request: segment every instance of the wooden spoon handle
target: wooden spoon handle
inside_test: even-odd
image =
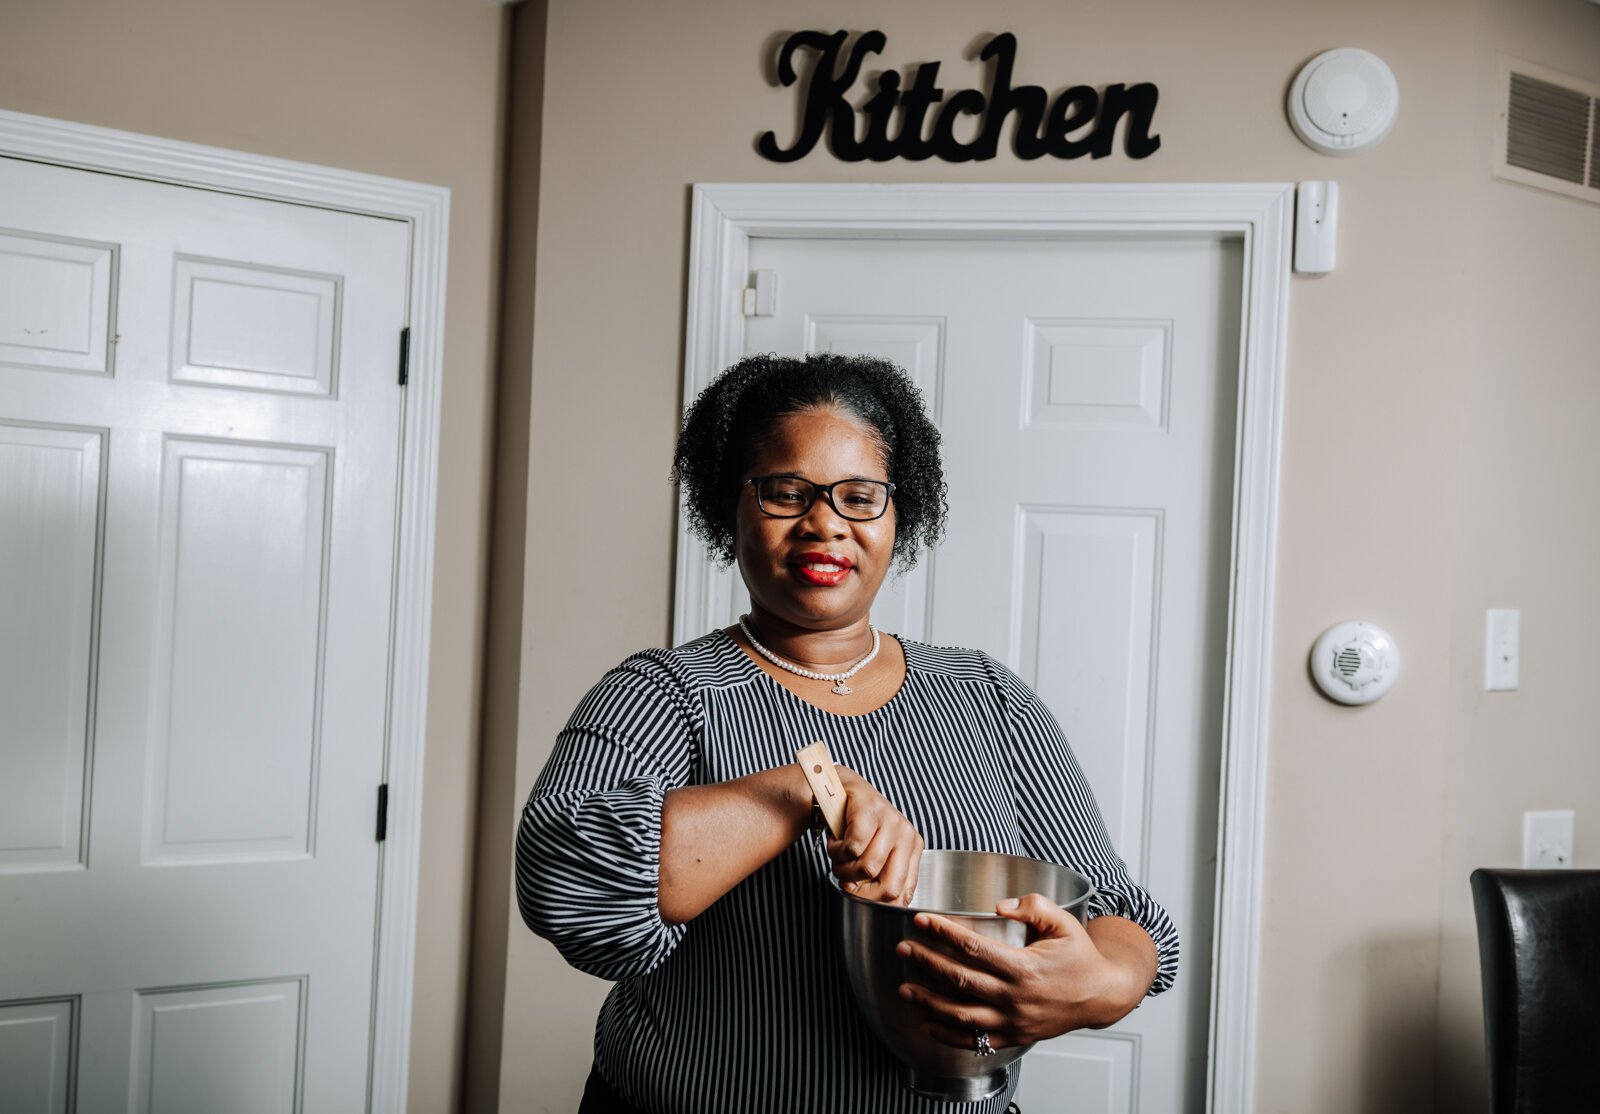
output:
[[[842,837],[846,795],[825,742],[817,741],[798,751],[796,758],[813,793],[814,798],[821,811],[829,832],[834,838]]]

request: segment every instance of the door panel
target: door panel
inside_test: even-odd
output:
[[[1156,556],[1160,551],[1160,513],[1086,511],[1055,507],[1022,507],[1019,512],[1021,573],[1012,624],[1018,650],[1013,660],[1016,670],[1060,717],[1076,725],[1075,738],[1129,740],[1123,747],[1083,746],[1075,750],[1097,799],[1112,841],[1135,878],[1144,877],[1149,721],[1153,687]]]
[[[807,314],[805,321],[804,351],[875,356],[890,361],[907,372],[920,389],[931,416],[937,424],[940,409],[946,326],[946,318],[885,314]],[[928,595],[931,560],[927,556],[908,572],[894,572],[885,581],[873,608],[874,620],[884,629],[915,639],[927,639]],[[748,599],[739,584],[737,599],[739,614],[748,608]],[[747,351],[762,350],[747,346]]]
[[[306,395],[335,395],[336,329],[340,316],[338,276],[305,274],[225,262],[178,257],[175,268],[173,380]]]
[[[0,1080],[4,1081],[5,1110],[10,1114],[66,1114],[70,1108],[70,1065],[74,1049],[74,999],[0,1005]]]
[[[0,363],[105,375],[111,371],[112,283],[116,246],[75,240],[65,237],[0,229],[0,304],[8,308],[0,317]]]
[[[134,1071],[129,1106],[138,1114],[212,1114],[218,1110],[248,1114],[292,1114],[299,1101],[297,1078],[302,1060],[304,979],[283,982],[176,988],[142,992],[136,998]]]
[[[160,555],[161,607],[157,617],[156,697],[145,827],[147,861],[221,861],[309,854],[315,783],[330,462],[325,451],[174,438],[164,444]]]
[[[0,605],[0,698],[27,711],[0,723],[0,1024],[56,1002],[52,1033],[74,1038],[79,1110],[359,1111],[366,1105],[379,856],[372,823],[383,769],[402,396],[395,365],[405,313],[410,235],[405,223],[0,158],[6,227],[0,231]],[[0,1109],[10,1110],[28,1084],[0,1070]]]
[[[0,873],[77,868],[83,864],[83,812],[87,783],[95,580],[99,535],[102,435],[93,431],[0,423],[0,597],[0,629],[9,632],[0,644],[0,700],[10,744],[0,749]]]

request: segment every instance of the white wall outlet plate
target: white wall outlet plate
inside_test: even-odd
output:
[[[1524,814],[1523,867],[1527,869],[1565,869],[1572,867],[1574,842],[1574,812],[1570,810],[1528,812]]]

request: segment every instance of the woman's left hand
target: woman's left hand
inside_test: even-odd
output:
[[[917,914],[916,923],[931,939],[900,942],[897,951],[929,972],[927,983],[907,982],[900,987],[900,996],[921,1006],[929,1017],[925,1029],[941,1044],[971,1050],[977,1029],[987,1032],[994,1049],[1033,1043],[1084,1027],[1104,1027],[1120,1019],[1137,1006],[1155,978],[1155,946],[1143,929],[1122,917],[1103,916],[1093,919],[1088,927],[1040,894],[999,902],[997,914],[1030,925],[1037,937],[1024,948],[1002,944],[937,914]]]

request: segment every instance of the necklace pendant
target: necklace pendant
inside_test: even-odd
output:
[[[842,680],[831,689],[834,694],[843,695],[847,695],[852,693],[853,689],[847,685]]]

